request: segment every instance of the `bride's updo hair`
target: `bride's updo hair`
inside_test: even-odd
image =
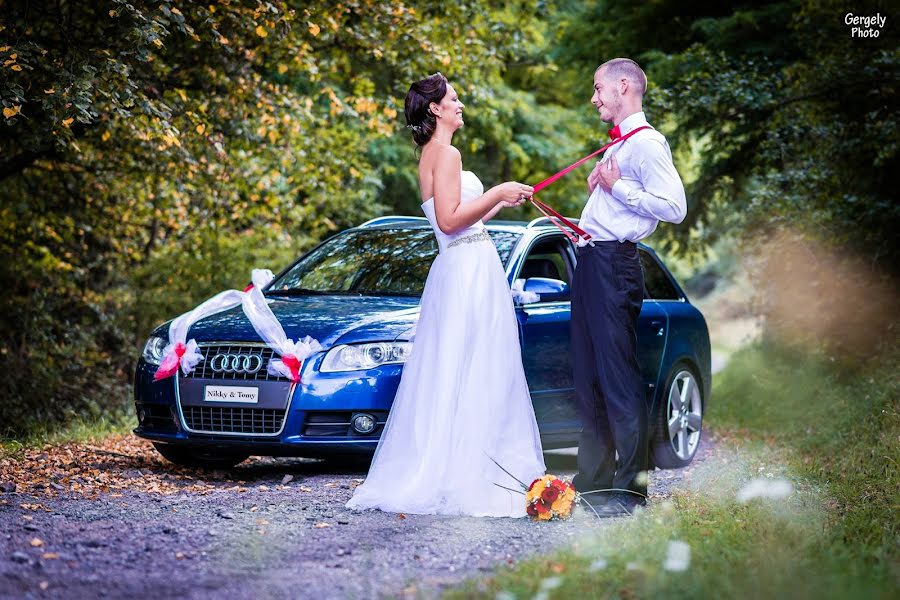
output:
[[[411,130],[415,143],[419,146],[424,146],[431,138],[436,128],[436,117],[430,110],[429,105],[433,102],[439,104],[446,94],[448,79],[438,72],[411,85],[405,101],[405,116],[407,123],[407,128]]]

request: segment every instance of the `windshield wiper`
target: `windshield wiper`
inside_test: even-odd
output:
[[[330,291],[312,290],[300,288],[294,288],[290,289],[278,289],[265,292],[266,295],[281,296],[327,295],[346,296],[379,296],[402,297],[419,297],[419,294],[382,290],[384,291],[368,290],[334,290]]]
[[[327,295],[341,292],[334,292],[315,290],[300,288],[294,288],[290,289],[281,289],[269,290],[264,293],[267,295],[291,296],[314,295]]]
[[[417,294],[404,292],[388,291],[360,290],[362,291],[355,291],[354,293],[365,296],[379,296],[402,297],[418,297],[421,295]]]

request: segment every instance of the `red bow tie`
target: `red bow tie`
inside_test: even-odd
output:
[[[608,132],[611,139],[613,140],[617,139],[622,136],[618,124],[608,131]]]

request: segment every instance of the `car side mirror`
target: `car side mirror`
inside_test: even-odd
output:
[[[544,302],[558,300],[567,299],[569,295],[569,285],[563,281],[551,278],[535,277],[531,277],[526,280],[523,291],[536,293],[540,295],[540,301]]]

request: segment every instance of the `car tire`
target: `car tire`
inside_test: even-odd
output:
[[[228,469],[246,460],[251,455],[244,453],[231,453],[201,450],[193,448],[175,446],[171,444],[153,442],[153,446],[165,459],[179,466],[194,467],[206,469]]]
[[[699,446],[702,428],[703,396],[696,370],[686,363],[677,363],[668,373],[663,394],[658,403],[654,417],[654,433],[651,444],[652,458],[655,465],[662,469],[673,469],[682,468],[690,464]]]

